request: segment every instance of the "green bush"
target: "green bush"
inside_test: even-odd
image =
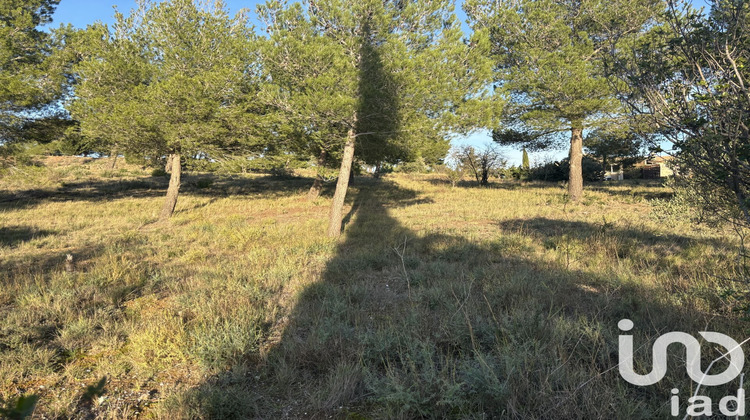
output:
[[[551,162],[531,169],[530,179],[555,182],[564,181],[568,181],[569,175],[569,159],[565,159],[557,162]],[[584,156],[582,160],[582,172],[584,181],[589,182],[603,181],[605,172],[601,164],[590,157]]]
[[[706,200],[698,192],[686,185],[682,185],[673,179],[669,179],[665,185],[674,189],[674,193],[671,198],[661,199],[655,199],[651,201],[652,209],[650,214],[650,218],[663,225],[670,227],[674,227],[682,223],[699,224],[704,223],[710,226],[716,226],[721,222],[716,213],[712,213],[710,208],[706,208],[703,204]]]
[[[638,167],[632,167],[624,169],[623,173],[624,179],[641,179],[643,178],[642,173],[642,168]]]
[[[423,158],[419,157],[413,161],[409,162],[404,162],[398,166],[398,172],[407,173],[428,173],[428,168]]]
[[[212,179],[208,178],[202,178],[197,180],[195,184],[196,188],[201,189],[205,189],[209,188],[213,185],[214,181]]]
[[[500,176],[505,179],[526,180],[530,179],[531,170],[525,170],[521,167],[511,166],[511,167],[501,170]]]
[[[164,177],[168,175],[168,173],[162,168],[157,168],[153,170],[151,174],[152,177]]]

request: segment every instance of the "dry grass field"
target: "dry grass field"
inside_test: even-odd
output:
[[[676,328],[692,333],[704,330],[724,332],[740,341],[750,330],[732,295],[737,241],[731,231],[694,225],[678,217],[662,220],[657,202],[670,198],[670,189],[654,183],[588,185],[582,204],[567,204],[563,185],[495,181],[488,189],[465,184],[455,188],[439,175],[389,175],[382,179],[356,177],[347,199],[344,235],[336,242],[324,235],[332,190],[313,203],[304,199],[311,180],[304,177],[282,179],[256,175],[225,177],[189,174],[172,221],[155,225],[168,179],[124,162],[112,171],[103,160],[50,157],[43,165],[6,172],[0,179],[0,398],[7,401],[25,393],[41,396],[34,418],[470,418],[623,419],[668,417],[670,389],[677,387],[687,394],[692,385],[683,368],[671,369],[665,381],[644,389],[627,384],[617,373],[618,320],[632,318],[641,371],[651,366],[650,339]],[[82,397],[85,387],[107,376],[106,393],[90,401]],[[704,359],[716,358],[717,349],[705,348]],[[73,266],[66,267],[65,254],[73,255]]]

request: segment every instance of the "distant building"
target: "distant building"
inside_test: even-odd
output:
[[[642,177],[645,179],[657,179],[672,176],[674,175],[674,171],[669,164],[673,160],[673,156],[667,156],[652,156],[636,164],[635,167],[641,168],[642,172]]]
[[[624,172],[622,164],[611,164],[608,172],[605,169],[605,174],[604,179],[610,181],[620,181],[624,180]],[[615,167],[620,168],[615,172]]]

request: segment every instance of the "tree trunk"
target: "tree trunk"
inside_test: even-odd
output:
[[[376,179],[380,179],[382,175],[382,162],[378,162],[375,167],[374,176]]]
[[[171,154],[167,156],[165,167],[165,171],[166,173],[170,173],[172,170],[172,164],[173,154],[172,156]]]
[[[352,127],[348,133],[337,183],[330,214],[328,236],[334,238],[340,236],[343,216],[343,208],[351,174],[356,139],[354,130]]]
[[[483,169],[481,178],[480,185],[484,186],[488,185],[488,183],[489,171]]]
[[[569,167],[570,169],[568,186],[570,201],[578,201],[582,198],[583,190],[582,163],[582,145],[583,141],[582,134],[582,127],[574,125],[571,130],[571,144],[569,158]]]
[[[322,175],[320,173],[320,168],[324,167],[327,157],[326,150],[321,150],[317,163],[319,169],[313,184],[310,189],[306,198],[310,201],[317,199],[320,195],[324,182]]]
[[[118,153],[116,149],[111,152],[111,164],[110,169],[113,170],[115,169],[118,156]]]
[[[167,192],[166,199],[160,214],[160,221],[167,221],[172,215],[176,206],[181,182],[181,163],[179,154],[173,154],[168,157],[168,162],[170,162],[171,169],[171,173],[169,185]]]

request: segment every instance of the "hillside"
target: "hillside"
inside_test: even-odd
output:
[[[332,185],[315,203],[304,200],[312,179],[248,175],[225,177],[189,174],[175,214],[168,224],[155,224],[168,180],[122,162],[114,171],[95,159],[51,158],[44,165],[16,170],[0,178],[0,392],[4,400],[31,392],[40,396],[37,418],[128,418],[143,415],[165,418],[417,418],[651,418],[668,416],[669,389],[676,387],[688,392],[691,383],[683,369],[673,369],[662,383],[644,389],[627,384],[617,373],[618,320],[634,320],[637,357],[650,367],[649,340],[679,325],[686,331],[720,331],[740,339],[748,329],[731,300],[733,262],[738,240],[730,233],[692,225],[676,216],[665,220],[656,199],[669,199],[670,190],[658,183],[590,185],[581,204],[566,203],[564,185],[496,181],[485,189],[465,183],[453,189],[442,176],[391,174],[380,180],[357,176],[347,197],[344,233],[338,242],[325,235]],[[106,394],[91,401],[81,398],[84,388],[107,376]],[[711,361],[718,353],[704,350],[704,358]],[[66,254],[73,255],[73,265],[65,265]]]

